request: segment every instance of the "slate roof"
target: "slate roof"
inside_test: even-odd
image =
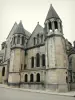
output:
[[[22,22],[21,20],[20,22],[17,26],[17,27],[14,32],[14,35],[16,33],[20,34],[18,33],[24,34],[28,36],[32,35],[31,34],[31,33],[24,29]]]
[[[43,27],[38,23],[40,22],[38,22],[33,32],[32,33],[32,34],[36,32],[36,33],[40,32],[44,32]]]
[[[52,5],[51,3],[49,10],[45,21],[51,18],[59,18],[60,19],[58,15]]]
[[[21,20],[20,22],[17,26],[17,28],[16,28],[14,33],[23,33],[24,35],[25,31],[23,27]]]

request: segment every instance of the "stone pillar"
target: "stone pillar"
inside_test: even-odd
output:
[[[20,46],[22,43],[22,36],[20,36]]]
[[[30,82],[30,74],[28,72],[27,76],[28,74],[28,82]]]
[[[42,55],[40,55],[40,67],[42,68],[43,67],[42,64]]]
[[[75,47],[75,41],[73,43],[74,45],[74,49]]]
[[[58,20],[57,24],[58,22],[58,27],[59,33],[61,31],[60,22]]]
[[[36,72],[34,72],[34,82],[36,82]]]
[[[34,57],[34,68],[36,68],[36,57]]]
[[[15,44],[17,44],[17,36],[19,35],[15,35]]]
[[[49,28],[48,23],[47,21],[47,32],[49,32]]]
[[[50,22],[52,23],[52,29],[54,32],[55,28],[54,25],[54,21]]]

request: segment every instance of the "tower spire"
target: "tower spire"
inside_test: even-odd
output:
[[[46,19],[47,20],[53,18],[59,18],[60,20],[60,18],[53,7],[51,3],[50,6]]]

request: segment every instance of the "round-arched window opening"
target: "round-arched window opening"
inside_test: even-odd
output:
[[[32,73],[30,76],[30,82],[33,82],[34,80],[34,75]]]
[[[55,30],[56,29],[58,29],[58,25],[57,21],[54,21]]]
[[[2,70],[2,76],[5,76],[5,67],[3,67]]]
[[[39,82],[40,82],[40,74],[38,72],[36,76],[36,81]]]
[[[25,82],[28,82],[28,76],[29,75],[25,74]]]

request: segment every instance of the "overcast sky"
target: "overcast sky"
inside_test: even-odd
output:
[[[40,24],[40,25],[44,26],[44,22],[48,12],[50,5],[51,3],[61,19],[63,23],[63,30],[65,38],[66,38],[71,42],[73,42],[75,39],[75,0],[0,0],[0,44],[4,41],[5,41],[12,27],[15,22],[15,20],[18,24],[21,19],[23,24],[23,25],[25,29],[32,33],[32,32],[37,24],[38,20]]]

